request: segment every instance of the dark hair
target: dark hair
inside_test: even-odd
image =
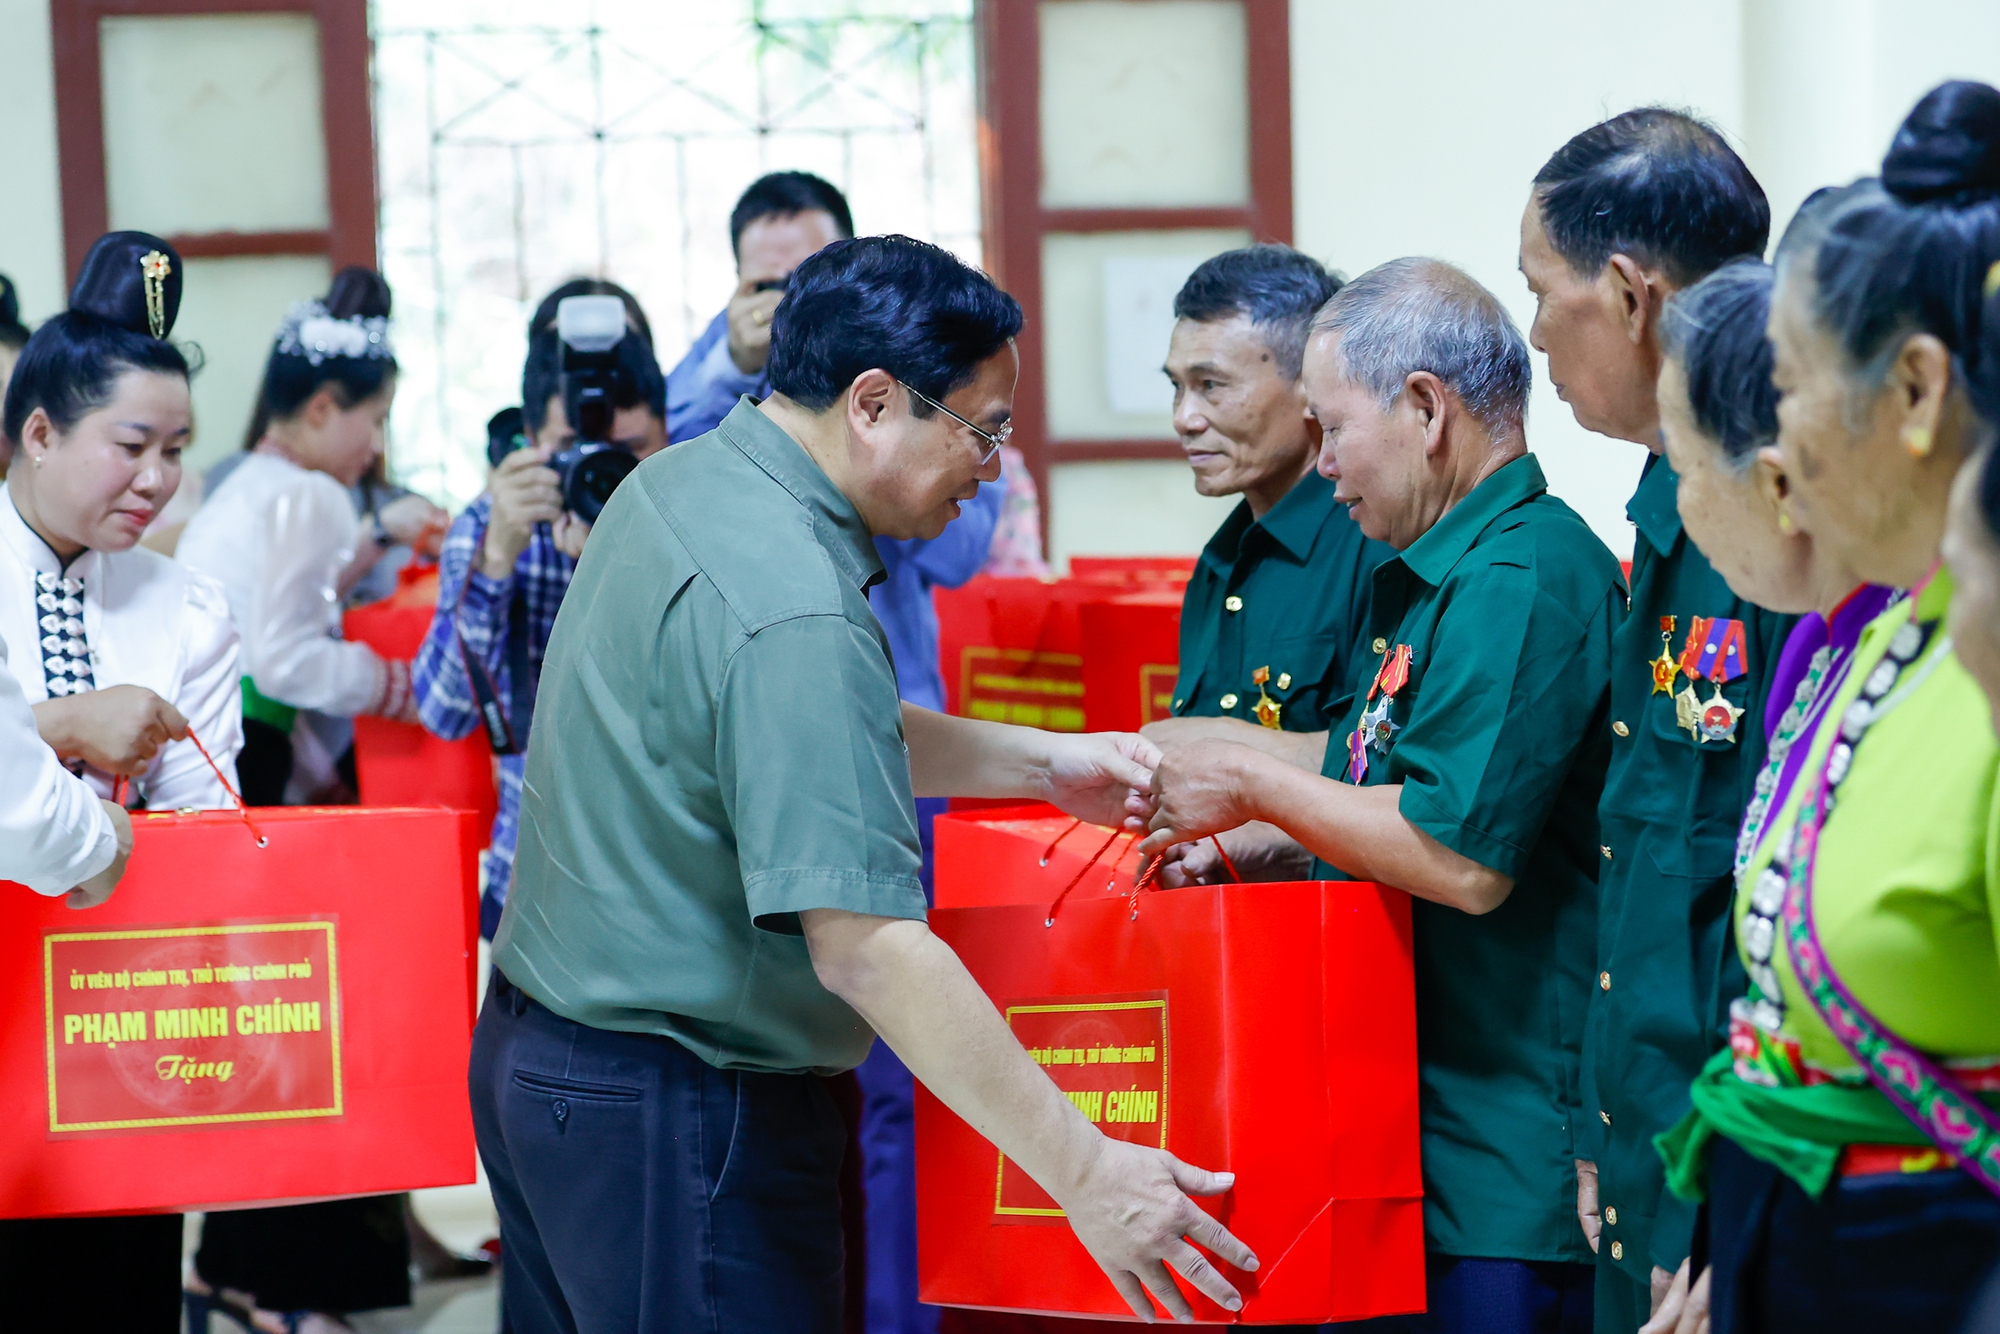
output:
[[[1786,234],[1779,251],[1781,273],[1799,258],[1811,256],[1814,314],[1866,381],[1876,381],[1910,334],[1927,331],[1948,346],[1969,384],[1978,381],[1983,352],[1983,282],[2000,255],[2000,91],[1979,82],[1943,83],[1920,100],[1899,129],[1884,160],[1880,179],[1863,180],[1815,199]]]
[[[819,176],[801,171],[783,171],[766,174],[755,181],[740,196],[731,213],[730,230],[733,253],[740,253],[741,234],[754,222],[767,216],[790,216],[810,210],[823,210],[832,216],[840,238],[853,238],[854,230],[849,205],[840,190]]]
[[[1173,310],[1175,318],[1207,323],[1245,316],[1277,359],[1278,370],[1288,379],[1298,379],[1313,316],[1344,284],[1315,259],[1283,244],[1260,244],[1216,254],[1196,268],[1176,295]]]
[[[665,420],[665,378],[648,340],[631,330],[616,344],[617,365],[613,373],[612,402],[615,410],[643,406],[659,419]],[[550,399],[565,393],[562,371],[562,344],[553,322],[533,335],[523,370],[523,402],[520,412],[530,435],[538,434],[546,424]],[[574,426],[574,412],[566,402],[565,411]]]
[[[183,262],[168,242],[146,233],[123,231],[101,236],[86,256],[64,312],[46,322],[28,338],[8,382],[0,424],[9,442],[18,444],[22,428],[35,409],[41,408],[58,430],[68,430],[78,419],[109,401],[118,377],[134,370],[189,378],[192,367],[182,350],[166,340],[177,317],[181,298]],[[154,254],[165,257],[166,274],[150,304],[144,265]]]
[[[547,294],[537,306],[529,321],[528,332],[531,340],[544,329],[552,329],[556,323],[558,306],[565,298],[582,295],[605,295],[618,297],[625,306],[628,324],[635,329],[650,347],[653,343],[653,333],[646,313],[634,295],[622,286],[609,280],[579,277],[566,281]]]
[[[1023,327],[1020,305],[985,275],[939,247],[900,234],[835,241],[798,267],[773,317],[767,371],[772,388],[815,412],[830,406],[864,371],[878,367],[932,399],[940,400],[972,380],[979,364],[999,351]],[[912,405],[913,416],[926,417],[932,410],[919,400]]]
[[[17,290],[12,280],[4,274],[0,274],[0,346],[18,351],[25,346],[30,336],[30,331],[21,323]]]
[[[1691,284],[1734,258],[1762,256],[1769,237],[1770,209],[1762,187],[1716,128],[1688,113],[1657,106],[1623,112],[1574,136],[1549,159],[1533,179],[1543,227],[1554,249],[1580,277],[1595,278],[1613,254],[1622,253],[1664,272],[1677,288]]]
[[[349,409],[379,393],[399,367],[384,343],[381,354],[348,355],[322,351],[315,362],[304,347],[296,346],[296,326],[305,310],[294,306],[269,355],[254,410],[243,443],[244,450],[253,449],[272,424],[295,415],[320,389],[327,389],[341,409]],[[374,270],[352,265],[336,274],[325,296],[316,303],[334,320],[386,320],[392,312],[392,294],[386,281]]]
[[[1725,458],[1736,468],[1746,468],[1758,449],[1774,442],[1777,432],[1777,392],[1772,381],[1773,349],[1766,332],[1774,279],[1773,269],[1759,260],[1745,259],[1733,262],[1669,299],[1660,331],[1664,350],[1682,368],[1693,418],[1704,434],[1718,443]]]

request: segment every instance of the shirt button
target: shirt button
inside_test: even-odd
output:
[[[1611,1247],[1611,1255],[1614,1260],[1622,1260],[1623,1254],[1622,1242],[1614,1241]]]
[[[1279,674],[1276,683],[1277,687],[1282,690],[1291,688],[1292,679],[1288,672]]]
[[[1631,731],[1623,721],[1615,721],[1612,726],[1615,735],[1621,738],[1629,737]]]
[[[1373,640],[1372,651],[1377,654],[1381,654],[1386,652],[1388,646],[1385,638],[1378,637]]]
[[[1231,595],[1225,598],[1224,604],[1226,611],[1233,613],[1241,611],[1243,607],[1243,599],[1236,595]]]
[[[1225,709],[1232,709],[1236,707],[1240,697],[1234,692],[1222,695],[1218,701],[1221,707]]]
[[[1601,845],[1600,849],[1603,859],[1608,860],[1613,860],[1613,855],[1611,847],[1607,845]]]
[[[1600,989],[1608,992],[1611,988],[1611,974],[1607,971],[1600,972],[1599,981]]]
[[[1600,1110],[1600,1119],[1604,1125],[1609,1126],[1612,1124],[1612,1118],[1608,1111]]]
[[[1181,708],[1184,703],[1184,699],[1178,698],[1173,701],[1172,707],[1175,709]]]
[[[1617,1223],[1617,1210],[1613,1207],[1607,1206],[1604,1211],[1604,1219],[1607,1224],[1615,1227]]]

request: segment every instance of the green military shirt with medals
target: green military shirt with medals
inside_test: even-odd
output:
[[[1229,716],[1299,733],[1326,730],[1326,708],[1350,689],[1354,647],[1373,569],[1394,553],[1386,545],[1368,540],[1334,496],[1335,483],[1315,471],[1308,473],[1258,520],[1242,501],[1205,546],[1185,592],[1181,617],[1179,673],[1171,711],[1178,716]]]
[[[1592,1129],[1583,1157],[1595,1160],[1599,1171],[1600,1257],[1637,1285],[1626,1295],[1647,1305],[1653,1267],[1674,1271],[1690,1251],[1695,1208],[1668,1193],[1652,1138],[1678,1122],[1689,1107],[1688,1085],[1727,1037],[1727,1006],[1747,985],[1728,947],[1733,861],[1739,825],[1765,753],[1764,705],[1785,638],[1795,621],[1739,599],[1684,533],[1677,508],[1678,477],[1664,458],[1651,457],[1626,511],[1636,528],[1629,611],[1616,641],[1609,736],[1613,753],[1601,806],[1598,970],[1592,992],[1581,1118]],[[1742,623],[1743,670],[1726,681],[1692,678],[1678,667],[1697,620]],[[1711,717],[1711,732],[1686,725],[1687,697],[1705,708],[1719,689],[1728,708]],[[1613,1316],[1608,1288],[1599,1299],[1611,1325],[1624,1327],[1630,1315]]]
[[[586,1026],[669,1036],[715,1067],[756,1071],[833,1073],[859,1064],[875,1037],[863,1019],[817,981],[797,914],[817,907],[920,920],[927,914],[907,752],[887,642],[865,596],[884,571],[859,513],[797,442],[746,399],[713,432],[648,459],[618,489],[598,520],[551,633],[528,756],[513,888],[494,941],[494,962],[514,984],[554,1011]]]
[[[1608,752],[1605,733],[1612,643],[1625,598],[1618,563],[1577,514],[1552,495],[1532,453],[1493,472],[1411,546],[1375,570],[1364,649],[1389,666],[1383,689],[1374,687],[1380,666],[1365,664],[1331,734],[1324,774],[1365,785],[1401,784],[1400,811],[1411,823],[1458,854],[1513,878],[1514,888],[1502,906],[1483,916],[1413,898],[1421,1130],[1427,1249],[1450,1256],[1585,1263],[1592,1258],[1575,1216],[1573,1118],[1595,935],[1598,799]],[[1321,862],[1315,875],[1342,874]]]

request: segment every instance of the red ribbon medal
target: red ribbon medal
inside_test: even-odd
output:
[[[1743,712],[1724,697],[1721,686],[1747,673],[1747,638],[1743,622],[1737,619],[1694,617],[1678,666],[1691,682],[1676,697],[1677,723],[1700,741],[1733,742],[1737,723]],[[1701,702],[1692,683],[1705,678],[1714,684],[1713,696]]]
[[[1367,771],[1367,752],[1371,745],[1377,752],[1386,754],[1393,734],[1401,728],[1388,717],[1393,696],[1408,682],[1413,651],[1408,644],[1398,644],[1386,650],[1367,697],[1372,706],[1365,710],[1356,729],[1347,739],[1349,761],[1347,775],[1350,783],[1361,784]]]

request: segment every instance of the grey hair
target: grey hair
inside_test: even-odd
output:
[[[1411,373],[1423,371],[1434,375],[1463,401],[1471,414],[1496,436],[1522,429],[1533,379],[1526,341],[1496,297],[1462,270],[1436,259],[1408,257],[1385,262],[1348,283],[1323,306],[1313,320],[1312,334],[1337,333],[1336,357],[1343,374],[1374,393],[1385,411],[1394,405]]]

